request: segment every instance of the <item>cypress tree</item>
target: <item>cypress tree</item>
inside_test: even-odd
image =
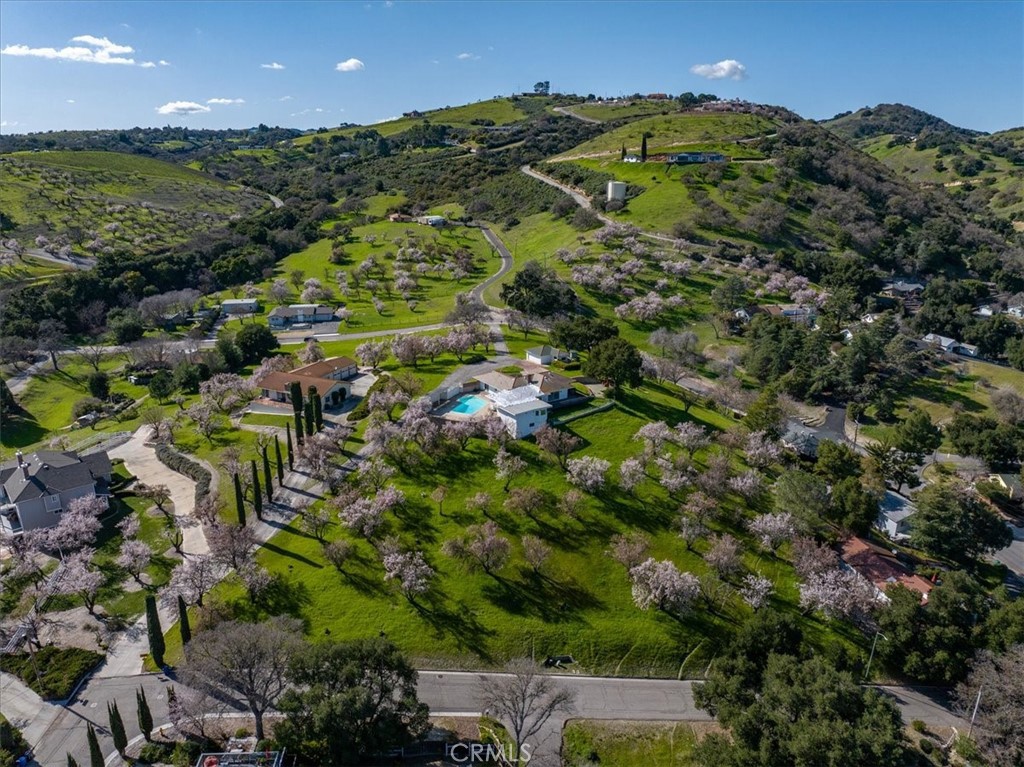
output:
[[[262,491],[257,468],[257,464],[255,460],[251,460],[251,469],[254,499],[253,497],[254,511],[257,519],[262,520]]]
[[[276,434],[274,437],[275,457],[275,461],[278,479],[278,485],[283,487],[284,481],[284,470],[279,440]],[[290,443],[290,436],[289,438],[289,445]]]
[[[647,136],[645,132],[642,139],[641,150],[641,161],[646,162],[648,154]]]
[[[304,443],[303,426],[303,414],[297,411],[294,415],[294,420],[296,439],[297,444],[301,447]]]
[[[290,471],[294,469],[293,458],[294,453],[290,429],[290,424],[286,424],[287,453],[288,465]]]
[[[624,160],[626,156],[627,152],[625,145],[623,144],[621,148],[620,160]]]
[[[233,477],[236,505],[236,511],[239,525],[246,526],[246,517],[244,505],[244,497],[239,476],[236,472]]]
[[[67,753],[67,767],[79,767],[78,763],[70,753]]]
[[[301,413],[303,405],[301,387],[299,382],[296,381],[289,384],[289,397],[295,413]]]
[[[160,623],[155,596],[147,595],[145,600],[147,623],[147,630],[151,656],[155,664],[159,667],[164,666],[164,657],[165,647],[162,629]]]
[[[179,628],[183,646],[187,646],[191,639],[191,630],[187,610],[187,606],[182,596],[178,594],[177,603],[179,619]]]
[[[270,463],[268,455],[268,446],[264,445],[262,449],[263,472],[264,478],[264,487],[268,503],[272,503],[273,499],[273,493],[272,476],[270,467]]]
[[[322,396],[316,391],[315,387],[310,387],[310,400],[312,405],[314,425],[317,432],[321,431],[323,427],[322,406]]]
[[[137,701],[137,717],[139,726],[143,736],[147,742],[151,742],[151,732],[154,725],[152,716],[144,690],[141,685],[136,695]]]
[[[101,752],[96,733],[92,724],[88,722],[87,729],[87,736],[90,758],[90,767],[105,767],[105,761]]]
[[[108,716],[111,734],[117,753],[123,756],[127,747],[128,741],[123,721],[116,702],[108,703]]]
[[[304,406],[305,428],[306,435],[312,435],[314,432],[314,420],[313,405],[311,401],[307,401]]]

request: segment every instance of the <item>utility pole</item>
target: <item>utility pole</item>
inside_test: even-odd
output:
[[[875,651],[878,638],[880,635],[884,640],[888,641],[887,637],[879,631],[876,631],[875,637],[874,637],[868,663],[865,670],[863,681],[867,682],[869,678],[870,669]]]
[[[983,687],[980,687],[973,710],[970,722],[970,725],[967,737],[970,739],[972,733],[982,694]]]

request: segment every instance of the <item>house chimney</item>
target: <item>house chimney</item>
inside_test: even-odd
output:
[[[16,453],[17,464],[20,468],[24,463],[23,456],[23,454],[19,449]]]
[[[23,476],[26,481],[30,479],[29,466],[28,464],[21,464],[21,468]]]

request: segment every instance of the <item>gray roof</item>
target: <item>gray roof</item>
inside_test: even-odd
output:
[[[28,478],[20,467],[16,458],[0,464],[0,480],[10,501],[16,503],[88,485],[93,485],[101,478],[109,477],[111,470],[110,458],[103,451],[80,457],[74,451],[63,452],[42,450],[24,457],[24,462],[28,469]]]
[[[499,410],[510,415],[518,415],[539,409],[544,410],[550,409],[551,405],[539,399],[531,399],[523,402],[507,405],[497,405]]]
[[[880,513],[892,522],[899,522],[911,516],[916,512],[916,508],[911,500],[888,489],[879,504]]]

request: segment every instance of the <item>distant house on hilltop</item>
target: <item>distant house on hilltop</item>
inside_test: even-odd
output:
[[[939,335],[933,333],[929,333],[920,340],[925,345],[939,349],[946,353],[976,358],[980,356],[979,351],[977,346],[960,342],[952,338]]]
[[[52,527],[60,521],[60,515],[74,499],[94,496],[107,497],[111,473],[111,464],[106,452],[97,452],[83,457],[72,451],[63,452],[42,450],[25,456],[18,450],[15,459],[0,464],[0,531],[10,534],[18,534],[35,529]]]

